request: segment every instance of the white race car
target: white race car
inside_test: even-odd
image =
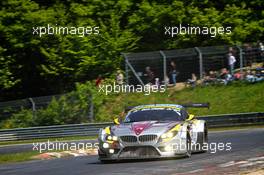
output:
[[[133,107],[126,116],[124,121],[122,123],[117,119],[114,120],[115,125],[106,127],[99,132],[99,146],[98,153],[100,161],[127,159],[165,158],[170,157],[185,156],[190,157],[192,152],[203,152],[202,148],[204,144],[208,142],[207,125],[205,121],[196,119],[194,115],[189,115],[186,110],[186,107],[209,107],[209,104],[196,103],[187,105],[165,104],[141,105],[142,106]]]

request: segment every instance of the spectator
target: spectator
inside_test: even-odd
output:
[[[221,79],[225,79],[228,72],[229,71],[225,68],[224,68],[220,70],[222,71],[221,72],[219,78]]]
[[[177,76],[176,65],[174,61],[171,61],[170,65],[171,63],[171,72],[170,72],[172,80],[173,85],[176,86],[176,81],[177,83],[176,78]]]
[[[211,84],[209,83],[214,83],[216,80],[216,76],[214,72],[215,71],[209,71],[209,75],[208,76],[205,72],[204,75],[203,84],[206,85]]]
[[[260,77],[264,77],[264,65],[263,63],[262,67],[257,67],[256,70],[256,76]]]
[[[190,87],[195,87],[196,85],[197,78],[195,74],[193,72],[192,75],[191,79],[189,79],[187,80],[187,84],[190,84],[192,86]]]
[[[145,68],[146,74],[145,75],[147,78],[147,84],[154,84],[154,76],[155,78],[154,73],[149,66]]]
[[[155,78],[155,84],[157,87],[161,87],[160,86],[159,78]]]
[[[211,81],[215,81],[217,77],[216,76],[216,72],[214,71],[209,71],[209,78]]]
[[[236,60],[232,53],[229,53],[228,56],[228,63],[230,68],[230,72],[232,76],[234,72],[234,68]]]
[[[252,82],[252,83],[256,81],[255,77],[251,71],[249,69],[246,73],[246,78],[245,76],[246,81],[251,82]]]
[[[233,75],[234,79],[234,80],[238,80],[242,79],[242,74],[239,72],[238,72]]]
[[[229,72],[228,69],[224,80],[224,84],[226,85],[230,82],[233,81],[233,77],[232,76]]]
[[[124,80],[124,75],[123,75],[121,70],[118,70],[117,73],[116,77],[116,81],[118,85],[122,85]]]
[[[259,48],[262,59],[264,58],[264,46],[262,42],[259,43]]]
[[[164,85],[168,86],[167,85],[169,84],[169,80],[170,81],[168,76],[167,75],[165,76]]]
[[[233,50],[233,47],[229,47],[228,49],[229,53],[231,52],[232,54]]]
[[[95,83],[98,88],[99,86],[102,82],[102,77],[103,76],[99,75],[98,76]]]
[[[246,74],[246,81],[250,82],[251,83],[262,81],[264,80],[264,77],[258,76],[256,75],[256,71],[252,71],[248,70]]]
[[[228,73],[228,72],[226,68],[222,68],[224,69],[221,69],[220,73],[217,79],[218,82],[223,83],[226,85],[227,83],[227,79],[226,81]]]
[[[264,52],[264,46],[262,42],[259,43],[259,48],[261,52]]]

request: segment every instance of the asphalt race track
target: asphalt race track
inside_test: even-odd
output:
[[[231,171],[236,172],[260,166],[264,169],[264,128],[259,129],[241,130],[209,133],[209,143],[217,142],[216,143],[222,142],[225,143],[230,142],[232,149],[229,151],[218,151],[214,153],[209,152],[200,154],[193,154],[191,158],[170,159],[145,161],[136,161],[120,162],[108,164],[102,164],[97,160],[97,156],[74,157],[48,160],[42,160],[25,162],[21,163],[5,164],[0,165],[0,175],[46,175],[50,174],[63,175],[67,174],[78,175],[118,174],[123,175],[134,174],[132,175],[153,174],[198,174],[224,174]]]

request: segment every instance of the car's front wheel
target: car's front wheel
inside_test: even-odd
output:
[[[186,139],[186,157],[190,157],[191,155],[192,150],[191,149],[191,139],[190,134],[191,133],[187,132]]]

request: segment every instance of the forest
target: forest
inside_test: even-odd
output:
[[[67,0],[63,1],[57,0],[1,0],[0,6],[0,101],[4,101],[30,97],[65,93],[74,89],[75,84],[93,80],[100,74],[104,77],[110,77],[114,75],[117,69],[124,69],[124,63],[120,52],[136,52],[193,47],[200,46],[231,45],[263,41],[264,21],[264,0],[220,0],[216,1],[202,0],[111,0],[104,1],[100,0]],[[231,27],[231,33],[212,37],[208,35],[179,35],[172,37],[164,34],[164,26],[175,26],[181,24],[202,27]],[[32,32],[37,27],[46,25],[72,27],[97,27],[99,33],[86,34],[82,37],[72,34],[37,35]]]

